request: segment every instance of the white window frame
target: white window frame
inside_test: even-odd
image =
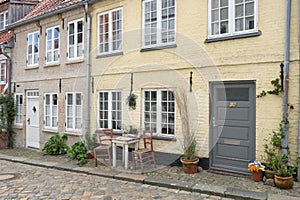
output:
[[[123,112],[122,107],[123,109],[122,98],[122,91],[120,90],[100,90],[99,92],[98,90],[97,107],[97,125],[98,129],[106,128],[110,128],[116,131],[121,131],[122,127],[123,117]],[[108,98],[107,102],[108,104],[108,109],[106,110],[108,113],[108,117],[107,119],[108,123],[108,127],[101,127],[100,124],[100,93],[106,93],[108,94]],[[120,120],[117,119],[116,121],[119,121],[121,127],[119,128],[121,129],[113,129],[113,112],[121,112]],[[119,109],[113,110],[113,106],[112,105],[113,101],[116,102],[116,101],[120,103],[121,103],[121,105]],[[120,99],[115,99],[113,100],[113,93],[120,93]],[[103,110],[102,111],[103,113]]]
[[[0,61],[0,84],[6,84],[6,78],[7,80],[6,71],[6,64],[7,66],[6,62],[7,63],[5,59],[4,61]],[[5,74],[2,74],[2,66],[3,68],[3,73]],[[2,80],[2,76],[4,79],[5,80]]]
[[[254,2],[254,28],[252,29],[239,31],[235,31],[235,0],[228,0],[228,33],[221,33],[213,35],[212,32],[212,5],[211,7],[212,0],[209,0],[208,3],[208,38],[214,38],[227,37],[232,36],[245,34],[258,32],[258,0],[253,0]],[[245,22],[244,25],[245,27]]]
[[[45,32],[46,38],[45,36],[46,44],[46,49],[45,60],[46,64],[59,63],[60,61],[60,30],[59,26],[53,26],[55,27],[47,28],[46,30],[46,34]],[[48,39],[48,32],[50,30],[52,30],[51,40]],[[56,28],[58,28],[58,38],[54,38]],[[56,50],[55,45],[55,39],[58,39],[58,47]],[[52,53],[51,54],[51,58],[48,62],[48,52]],[[55,53],[57,50],[57,60],[55,60]],[[48,40],[49,40],[51,46],[49,48],[51,48],[48,50],[49,43],[48,45]]]
[[[27,35],[27,66],[34,66],[38,65],[39,59],[39,33],[37,32],[32,32]],[[38,39],[37,44],[37,52],[35,52],[35,37],[36,35]],[[30,55],[29,51],[29,47],[31,44],[31,49],[32,53]],[[29,38],[31,35],[32,39],[31,43],[30,44]],[[35,61],[35,57],[36,55],[37,59]],[[31,55],[31,59],[29,58]]]
[[[68,23],[68,42],[68,52],[67,59],[70,60],[82,59],[84,56],[84,21],[81,17],[81,19],[79,19],[72,21]],[[70,58],[70,47],[71,49],[70,40],[70,25],[73,24],[74,24],[74,34],[73,32],[74,38],[74,42],[73,46],[74,50],[74,57]],[[82,21],[82,31],[80,34],[78,31],[78,22]],[[80,44],[82,47],[82,49],[81,56],[78,55],[78,50]],[[80,43],[78,43],[78,35],[81,34],[82,34],[82,42]]]
[[[58,128],[58,94],[56,93],[44,93],[44,128],[48,129],[52,129],[57,130]],[[53,105],[53,99],[56,94],[56,98],[57,104],[55,105]],[[50,99],[48,100],[50,101],[49,104],[46,103],[47,97],[45,96],[49,95]],[[49,125],[47,125],[47,117],[49,117],[50,118]],[[47,105],[49,105],[49,114],[47,114]],[[57,124],[53,123],[53,119],[56,118],[56,123]]]
[[[118,8],[104,12],[98,14],[97,19],[97,24],[98,28],[97,39],[98,39],[97,43],[98,55],[103,55],[110,54],[119,53],[123,51],[123,8]],[[101,42],[100,35],[100,17],[107,14],[108,14],[109,17],[108,22],[108,51],[105,51],[101,52],[100,49]],[[121,12],[121,28],[118,30],[121,31],[120,35],[120,45],[119,49],[113,50],[113,41],[114,43],[113,34],[113,25],[112,16],[114,12]]]
[[[16,114],[14,122],[14,124],[18,126],[22,126],[23,124],[23,100],[24,102],[23,98],[23,94],[21,93],[15,93],[14,95],[16,110]],[[21,97],[22,101],[19,100],[21,99],[17,97]]]
[[[65,116],[65,125],[66,131],[68,131],[81,132],[82,128],[83,119],[82,115],[83,116],[82,110],[83,112],[83,96],[81,92],[67,92],[66,94],[65,101],[66,99],[65,105],[66,103]],[[76,115],[76,106],[79,106],[77,105],[76,104],[76,96],[79,95],[80,95],[81,98],[80,101],[81,102],[80,107],[78,111],[80,112],[80,116],[77,116]],[[68,95],[71,94],[72,94],[72,105],[68,105]],[[76,128],[76,118],[77,117],[77,119],[80,119],[80,128]],[[70,117],[72,121],[72,126],[70,127],[69,128],[68,119]],[[72,110],[71,111],[71,116],[68,115],[68,106],[70,106]]]
[[[165,42],[162,42],[162,31],[163,33],[162,24],[162,1],[165,1],[163,0],[143,0],[142,21],[142,48],[150,48],[164,46],[175,45],[176,43],[176,29],[177,31],[176,25],[177,19],[176,21],[177,15],[177,4],[176,0],[173,1],[175,1],[175,5],[174,28],[174,41]],[[144,44],[146,43],[145,36],[146,32],[145,23],[145,9],[146,11],[145,4],[152,1],[156,1],[157,3],[157,10],[156,37],[156,44]],[[173,29],[166,29],[168,30],[163,32],[167,32]]]
[[[154,122],[149,122],[151,123],[155,123],[156,125],[156,133],[154,132],[155,135],[163,137],[172,137],[172,138],[176,136],[176,101],[175,96],[174,97],[174,112],[169,112],[174,114],[174,134],[167,133],[163,133],[161,132],[162,128],[162,123],[163,125],[162,118],[162,113],[165,112],[166,114],[166,111],[163,111],[162,108],[162,92],[164,91],[173,92],[173,96],[174,95],[174,91],[170,89],[143,89],[142,91],[143,97],[142,102],[143,100],[142,109],[142,127],[144,131],[146,129],[145,124],[145,111],[146,113],[145,104],[145,92],[156,92],[156,121]],[[150,103],[151,105],[151,100]],[[151,115],[150,118],[151,120]]]
[[[8,11],[3,11],[5,12],[1,12],[0,15],[1,16],[3,16],[3,21],[0,21],[1,25],[3,22],[3,27],[0,27],[0,30],[3,30],[7,27],[8,23]]]

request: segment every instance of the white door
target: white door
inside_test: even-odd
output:
[[[39,92],[35,90],[30,90],[32,91],[27,91],[27,97],[26,116],[26,147],[40,148],[39,133],[40,132],[39,127]]]

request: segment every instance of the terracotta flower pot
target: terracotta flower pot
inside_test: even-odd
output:
[[[258,172],[253,171],[252,174],[252,179],[257,182],[264,180],[263,179],[263,172],[261,171],[256,171]]]
[[[286,177],[282,177],[274,175],[274,181],[276,186],[282,189],[288,189],[292,188],[294,182],[293,177],[293,176]]]
[[[180,158],[182,159],[180,159],[182,163],[183,169],[184,172],[188,174],[193,174],[197,172],[198,170],[198,168],[199,158],[196,158],[192,160],[187,160],[182,157]]]

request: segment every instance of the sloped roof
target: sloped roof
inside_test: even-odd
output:
[[[25,2],[38,2],[38,0],[13,0],[16,1],[21,1],[22,3]],[[0,4],[3,3],[8,2],[11,0],[0,0]]]
[[[6,32],[0,33],[0,44],[2,44],[10,40],[13,36],[13,32],[9,31],[10,32]]]
[[[64,8],[82,1],[83,0],[67,0],[69,1],[63,0],[44,0],[37,4],[33,10],[21,20],[19,21],[26,21],[26,20],[34,18],[56,10]]]

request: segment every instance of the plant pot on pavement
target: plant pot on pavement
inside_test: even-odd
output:
[[[0,148],[6,148],[7,146],[7,132],[5,132],[1,131],[0,134]]]
[[[274,175],[274,181],[276,186],[282,189],[288,189],[292,188],[294,182],[293,177],[293,176],[286,177],[282,177],[280,176]]]
[[[262,181],[263,179],[263,171],[259,170],[260,171],[253,171],[252,174],[252,179],[256,182]]]
[[[199,159],[197,156],[196,158],[191,160],[187,160],[182,157],[180,158],[182,159],[180,159],[182,163],[183,169],[184,172],[188,174],[193,174],[197,172],[198,168]]]

